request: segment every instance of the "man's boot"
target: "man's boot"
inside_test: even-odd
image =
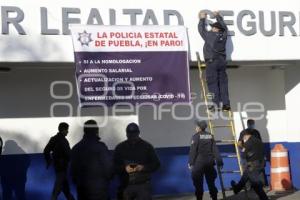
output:
[[[196,199],[198,200],[202,200],[203,198],[203,192],[202,194],[200,193],[195,192]]]
[[[238,186],[235,181],[232,180],[231,183],[232,189],[234,193],[234,194],[238,194],[240,192],[240,188],[239,190]]]
[[[198,200],[203,200],[203,195],[197,195],[196,198]]]
[[[215,197],[212,197],[212,200],[218,200],[217,196],[213,196]]]

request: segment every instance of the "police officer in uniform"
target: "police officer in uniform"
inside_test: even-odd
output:
[[[261,178],[264,168],[265,163],[264,158],[264,146],[261,140],[252,135],[250,131],[246,131],[244,134],[243,141],[243,150],[242,150],[245,155],[246,160],[247,164],[244,172],[242,176],[240,181],[236,184],[235,181],[231,181],[231,183],[233,190],[235,194],[239,193],[248,181],[250,182],[251,186],[256,193],[259,197],[260,200],[268,200],[268,198],[266,194],[263,189],[263,183],[261,179]]]
[[[192,173],[192,178],[194,186],[196,190],[195,193],[197,200],[202,200],[203,196],[203,177],[205,176],[208,186],[211,198],[214,200],[217,200],[218,191],[215,185],[215,180],[217,177],[217,173],[214,166],[216,161],[218,166],[222,168],[223,167],[223,163],[222,159],[219,154],[218,148],[211,134],[205,131],[207,127],[207,123],[204,121],[197,121],[196,124],[197,125],[196,130],[197,133],[192,137],[192,140],[189,155],[189,161],[188,165]]]
[[[198,26],[198,30],[201,36],[205,42],[203,49],[205,62],[207,66],[206,71],[206,76],[207,84],[209,92],[213,95],[213,103],[217,106],[222,105],[222,110],[226,111],[230,110],[230,104],[228,90],[228,79],[226,71],[226,49],[227,33],[228,29],[221,16],[218,12],[213,12],[217,22],[211,24],[212,28],[210,32],[206,30],[206,21],[207,13],[200,11],[199,16],[200,20]],[[215,106],[210,106],[209,109],[214,112]]]

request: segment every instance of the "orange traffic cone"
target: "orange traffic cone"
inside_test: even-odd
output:
[[[288,155],[288,151],[282,144],[278,144],[272,149],[271,154],[271,190],[280,192],[287,191],[292,189],[292,185],[290,173],[289,160]]]

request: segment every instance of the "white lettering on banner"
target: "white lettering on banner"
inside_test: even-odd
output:
[[[94,60],[83,60],[83,64],[137,64],[141,63],[141,60],[139,59],[127,59],[111,60],[96,60],[92,59]]]
[[[124,102],[133,104],[147,102],[157,103],[166,102],[190,102],[188,63],[188,42],[186,28],[182,26],[135,26],[133,31],[131,26],[85,26],[75,25],[71,27],[76,67],[76,73],[80,99],[81,102],[104,102],[110,106],[120,102]],[[147,44],[149,40],[156,41],[159,45],[155,47],[151,47],[143,46],[137,47],[133,43],[125,47],[115,43],[115,39],[118,43],[127,42],[131,43],[134,41],[140,44]],[[101,69],[106,69],[105,72],[96,74],[94,78],[92,73],[85,74],[85,69]],[[102,39],[104,46],[99,48],[93,41],[97,42]],[[177,40],[182,41],[179,45],[175,44]],[[101,32],[101,36],[99,40],[99,32]],[[141,59],[133,59],[137,57]]]
[[[89,82],[87,83],[98,82],[123,82],[126,80],[122,78],[84,78],[84,82],[86,83]]]
[[[103,68],[99,69],[97,68],[93,68],[91,69],[85,69],[84,68],[83,73],[87,74],[91,73],[91,74],[106,73],[109,71],[106,69],[101,69]]]
[[[132,26],[91,26],[73,25],[71,28],[75,51],[79,52],[88,51],[114,52],[129,51],[188,51],[188,43],[183,42],[187,40],[186,29],[182,26],[135,26],[134,31],[132,30]],[[143,61],[140,59],[117,59],[108,60],[102,59],[92,60],[83,60],[83,64],[139,64]],[[171,31],[164,31],[166,27]],[[118,31],[121,29],[125,31]]]
[[[84,78],[84,83],[103,82],[124,82],[127,80],[124,78]],[[154,79],[151,77],[132,77],[128,80],[131,82],[150,82]]]
[[[110,69],[108,70],[110,74],[111,73],[132,73],[132,69],[128,68],[128,69],[119,68],[121,69]]]
[[[135,60],[131,59],[132,60],[128,59],[130,60],[102,60],[102,64],[130,64],[137,63],[141,63],[141,60],[133,59]]]
[[[151,82],[153,79],[153,77],[131,77],[129,80],[129,81],[134,82]]]

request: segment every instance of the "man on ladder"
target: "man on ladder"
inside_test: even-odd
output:
[[[216,109],[215,106],[222,106],[223,111],[230,111],[230,104],[228,92],[228,80],[226,72],[226,49],[227,33],[228,29],[221,16],[218,11],[213,12],[217,22],[211,24],[212,28],[210,32],[206,30],[206,21],[207,13],[200,11],[199,16],[200,20],[198,26],[198,30],[201,36],[205,42],[203,49],[204,54],[205,62],[207,66],[206,71],[206,79],[209,92],[213,95],[213,102],[215,105],[210,106],[208,110],[213,111]]]

